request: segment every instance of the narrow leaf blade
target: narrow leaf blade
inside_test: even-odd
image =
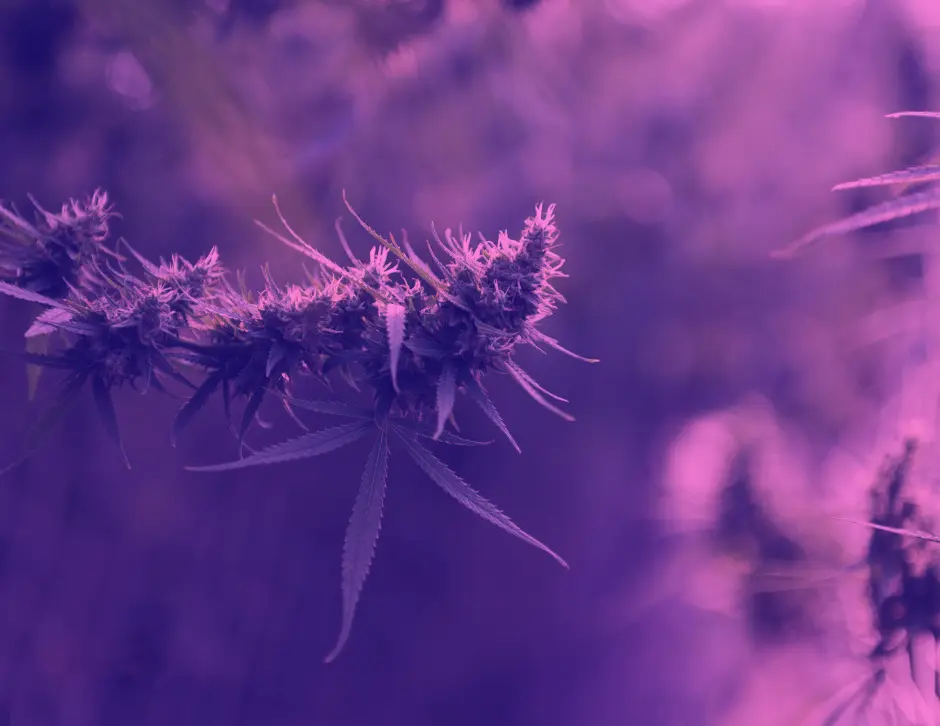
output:
[[[111,393],[107,384],[101,377],[96,375],[92,381],[92,390],[95,403],[106,433],[117,446],[127,468],[131,468],[129,460],[124,449]]]
[[[358,419],[371,420],[375,414],[367,408],[355,406],[340,402],[324,400],[299,399],[289,395],[284,395],[285,400],[293,407],[320,413]]]
[[[308,434],[271,446],[238,460],[216,465],[193,467],[186,467],[188,471],[209,472],[229,471],[257,466],[315,457],[346,446],[363,437],[373,426],[373,422],[358,422],[351,424],[345,424]]]
[[[389,303],[385,309],[385,321],[389,347],[390,361],[390,370],[393,386],[396,392],[398,391],[397,372],[401,349],[404,341],[405,325],[405,307],[396,303]]]
[[[42,367],[38,365],[27,363],[26,369],[28,388],[28,400],[33,401],[37,392],[39,380],[42,374]],[[44,355],[48,353],[49,347],[49,337],[46,335],[37,335],[26,339],[26,352]]]
[[[545,408],[554,413],[564,420],[571,422],[575,420],[573,416],[550,403],[540,392],[539,387],[527,373],[510,361],[505,364],[505,368],[519,385],[525,390],[528,395]]]
[[[486,416],[492,421],[508,440],[516,451],[521,454],[521,450],[486,391],[475,377],[469,375],[464,383],[468,394],[473,401],[478,405]]]
[[[368,458],[351,518],[347,530],[344,547],[342,569],[343,610],[341,630],[336,644],[325,660],[326,664],[334,661],[346,645],[351,632],[356,609],[363,587],[369,573],[380,531],[387,478],[388,443],[386,426],[382,426]]]
[[[12,297],[26,301],[40,304],[52,308],[67,309],[64,304],[40,294],[32,292],[8,283],[0,282],[0,293]]]
[[[783,258],[790,258],[805,247],[824,237],[845,234],[885,222],[940,208],[940,188],[932,188],[923,192],[910,194],[890,200],[828,225],[817,228],[792,244],[773,253],[772,257]]]
[[[84,376],[77,375],[69,377],[63,385],[60,393],[53,405],[45,412],[28,433],[23,451],[13,462],[0,469],[0,476],[4,475],[17,467],[29,458],[36,450],[42,441],[62,419],[71,408],[77,400],[77,396],[86,380]]]
[[[548,554],[567,569],[569,565],[557,554],[544,544],[527,533],[519,527],[506,515],[469,485],[412,436],[396,429],[408,453],[423,471],[450,496],[473,513],[508,533]]]
[[[902,170],[865,178],[849,182],[841,183],[833,187],[833,191],[837,191],[868,187],[901,184],[913,185],[940,180],[940,164],[929,164],[925,165],[912,167]]]
[[[437,424],[433,439],[438,440],[443,433],[447,421],[453,411],[456,395],[456,378],[453,366],[445,364],[437,383],[436,402]]]
[[[224,374],[221,369],[215,371],[205,379],[195,392],[186,402],[175,417],[171,432],[171,444],[175,447],[180,432],[205,405],[211,395],[218,387],[222,381]]]

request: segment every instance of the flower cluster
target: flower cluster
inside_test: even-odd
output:
[[[336,226],[350,263],[341,267],[301,239],[281,217],[287,235],[264,229],[317,263],[305,284],[278,285],[265,269],[265,285],[257,294],[247,290],[241,275],[232,282],[214,248],[193,264],[178,256],[154,264],[123,242],[108,247],[110,208],[105,194],[98,192],[84,202],[71,201],[56,215],[37,207],[38,221],[30,224],[13,209],[0,208],[0,292],[44,306],[27,332],[27,364],[62,371],[61,392],[24,455],[87,384],[107,433],[123,451],[112,392],[125,384],[138,391],[165,391],[171,380],[190,391],[173,424],[173,441],[215,393],[221,393],[224,409],[238,441],[238,460],[195,470],[224,471],[317,456],[376,432],[347,534],[343,560],[344,609],[341,636],[328,661],[337,655],[348,638],[357,601],[369,570],[381,521],[390,438],[395,438],[428,476],[460,503],[497,526],[563,561],[542,543],[532,538],[440,461],[422,441],[480,445],[459,435],[453,415],[458,395],[466,395],[519,450],[482,383],[487,372],[507,373],[536,401],[567,419],[572,418],[549,400],[564,401],[541,386],[513,360],[517,345],[546,346],[579,358],[536,327],[563,299],[552,285],[562,274],[553,207],[538,207],[516,239],[503,232],[496,241],[446,231],[428,246],[426,262],[407,241],[381,236],[346,206],[377,243],[366,261],[358,259]],[[305,434],[258,451],[250,450],[244,442],[266,398],[277,398]],[[357,390],[371,390],[373,405],[369,409],[338,401],[306,400],[294,395],[294,383],[304,376],[327,385],[337,376]],[[296,414],[298,408],[344,417],[349,422],[311,433]],[[232,418],[232,404],[243,406],[236,423]],[[133,261],[141,268],[136,275],[128,267]]]

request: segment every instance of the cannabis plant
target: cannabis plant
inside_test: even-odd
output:
[[[538,206],[516,238],[503,231],[495,241],[447,230],[428,244],[426,261],[406,239],[385,238],[366,224],[347,202],[347,208],[377,243],[366,259],[359,259],[336,226],[349,263],[338,265],[296,234],[277,210],[286,232],[265,230],[316,264],[303,283],[277,284],[265,269],[263,289],[250,292],[241,275],[231,280],[215,247],[193,263],[178,256],[152,263],[124,242],[109,245],[108,219],[114,215],[103,192],[82,201],[70,201],[57,215],[37,207],[37,219],[30,223],[13,208],[0,207],[0,293],[43,306],[27,332],[26,363],[61,372],[58,397],[30,436],[20,464],[83,388],[88,387],[105,429],[126,462],[112,393],[121,387],[166,393],[171,382],[188,392],[171,430],[173,443],[214,394],[221,394],[225,416],[237,442],[238,459],[224,463],[188,468],[194,471],[223,472],[319,456],[369,436],[373,439],[346,536],[342,562],[343,615],[339,638],[326,660],[332,661],[348,641],[359,596],[369,572],[381,522],[391,441],[395,440],[433,482],[470,511],[565,564],[557,554],[523,530],[449,468],[427,445],[428,440],[469,447],[484,444],[460,436],[453,411],[460,395],[476,404],[514,448],[519,448],[483,384],[487,373],[505,373],[541,405],[568,420],[572,417],[552,403],[565,401],[541,386],[514,359],[519,346],[548,347],[580,359],[537,327],[564,300],[553,285],[563,274],[553,207]],[[255,452],[245,442],[265,399],[276,399],[305,433]],[[330,389],[336,379],[371,394],[371,407],[340,400],[313,400],[296,395],[296,382],[307,377]],[[314,411],[343,419],[340,424],[311,433],[301,421],[297,410]],[[241,415],[233,419],[233,405],[241,405]]]
[[[887,201],[835,222],[816,228],[792,244],[774,253],[775,257],[790,257],[821,238],[849,233],[883,223],[940,208],[940,187],[932,185],[940,179],[940,162],[932,162],[889,173],[838,184],[832,190],[837,191],[880,186],[897,186],[901,193]],[[899,112],[891,114],[887,118],[920,117],[940,119],[940,112]],[[912,187],[919,190],[908,193]]]

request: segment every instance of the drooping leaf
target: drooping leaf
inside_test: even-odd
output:
[[[837,191],[868,187],[901,184],[911,185],[940,180],[940,164],[929,164],[927,165],[917,166],[902,170],[848,182],[841,183],[833,187],[833,191]]]
[[[15,460],[0,470],[0,477],[17,467],[29,458],[35,451],[38,446],[74,404],[86,380],[86,376],[77,374],[68,377],[62,385],[60,393],[53,404],[29,430],[23,451]]]
[[[926,541],[935,542],[940,543],[940,536],[924,531],[893,527],[874,523],[839,517],[837,517],[838,520],[870,528],[903,536],[907,536]]]
[[[236,461],[207,466],[185,467],[188,471],[209,472],[229,471],[255,466],[266,465],[314,457],[330,452],[352,443],[362,437],[374,427],[374,423],[364,421],[325,429],[273,445]]]
[[[540,389],[531,377],[515,364],[511,360],[505,363],[505,369],[521,387],[525,390],[528,395],[545,408],[554,413],[563,419],[570,422],[575,420],[573,416],[553,405],[540,393]]]
[[[555,350],[580,361],[590,363],[599,363],[600,359],[585,357],[575,353],[561,345],[558,340],[534,328],[530,333],[534,339],[547,345]]]
[[[833,223],[817,228],[792,244],[773,253],[772,256],[779,258],[791,257],[803,248],[824,237],[844,234],[885,222],[940,208],[940,188],[935,187],[922,192],[910,194],[895,198]]]
[[[374,416],[374,412],[367,408],[350,405],[342,402],[304,399],[299,399],[285,394],[285,399],[291,406],[329,415],[335,415],[344,417],[371,420]]]
[[[435,439],[435,429],[426,425],[412,421],[396,417],[393,421],[396,426],[420,437],[438,441],[441,443],[458,446],[484,446],[492,444],[492,441],[479,441],[466,438],[445,430],[442,434]]]
[[[72,315],[71,311],[61,308],[49,308],[38,315],[27,330],[24,336],[28,339],[38,336],[43,336],[56,331],[61,325],[66,323],[71,320]]]
[[[209,375],[186,402],[175,417],[171,432],[171,445],[176,446],[179,433],[192,419],[195,415],[208,401],[210,396],[218,388],[224,377],[224,373],[220,368]]]
[[[387,426],[381,424],[378,436],[368,457],[351,518],[347,529],[342,562],[342,586],[343,602],[341,630],[336,644],[324,661],[330,663],[339,655],[349,638],[357,605],[370,569],[380,531],[384,499],[386,490],[388,449]]]
[[[394,389],[398,392],[397,371],[402,345],[404,341],[405,325],[405,307],[394,302],[385,307],[385,321],[389,347],[391,376]]]
[[[154,349],[149,352],[149,358],[155,370],[160,372],[177,382],[190,389],[195,390],[196,386],[190,381],[176,370],[166,357],[158,350]]]
[[[546,545],[533,537],[520,528],[509,518],[456,474],[415,438],[406,431],[396,428],[396,433],[403,442],[408,453],[424,472],[449,495],[473,513],[510,534],[548,554],[560,564],[567,568],[567,563]]]
[[[271,346],[266,362],[265,375],[267,378],[271,378],[272,374],[277,367],[286,357],[286,352],[283,346],[275,344]]]
[[[252,422],[256,417],[264,398],[267,388],[263,385],[254,390],[243,412],[238,432],[238,442],[240,447],[243,446],[245,437]]]
[[[453,411],[456,395],[456,374],[453,366],[446,363],[437,381],[436,402],[437,425],[434,435],[435,440],[439,439],[443,432],[447,421]]]
[[[94,376],[92,380],[92,392],[97,409],[106,433],[117,446],[128,469],[131,467],[123,445],[116,414],[110,389],[105,381],[99,376]]]
[[[521,454],[521,449],[509,431],[501,416],[485,390],[476,378],[472,376],[466,376],[465,383],[465,387],[469,396],[481,409],[488,418],[492,421],[508,440],[516,451]]]
[[[540,392],[557,401],[564,403],[568,403],[569,401],[563,397],[553,393],[542,386],[529,374],[517,365],[515,365],[515,372],[534,388]]]
[[[42,373],[42,367],[38,365],[27,363],[26,368],[28,391],[28,400],[33,401],[38,388],[38,383]],[[49,337],[46,335],[37,335],[26,339],[26,352],[35,354],[44,355],[49,351]]]
[[[62,303],[37,293],[35,293],[8,283],[0,282],[0,293],[12,297],[26,301],[40,304],[52,308],[67,309],[67,306]]]

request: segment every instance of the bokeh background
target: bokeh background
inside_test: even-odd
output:
[[[274,223],[273,193],[298,232],[337,260],[341,191],[379,231],[404,229],[418,242],[435,226],[515,232],[538,201],[556,202],[569,275],[559,287],[568,300],[546,330],[600,365],[531,352],[523,362],[539,381],[571,400],[577,423],[558,421],[511,386],[495,381],[493,394],[525,453],[499,443],[484,451],[447,450],[448,463],[573,565],[569,573],[459,509],[403,457],[394,457],[383,534],[350,645],[336,664],[321,663],[338,630],[340,548],[365,452],[356,446],[325,458],[227,476],[186,473],[184,464],[218,462],[236,453],[218,406],[206,411],[174,450],[167,437],[178,401],[151,396],[118,401],[133,471],[125,471],[88,406],[79,406],[35,457],[0,482],[0,723],[15,726],[502,726],[791,724],[819,697],[862,670],[866,626],[831,612],[827,587],[808,577],[770,594],[747,583],[766,556],[795,572],[820,572],[859,551],[860,535],[825,518],[862,508],[877,428],[896,393],[905,350],[892,336],[895,306],[920,300],[928,257],[923,228],[910,226],[828,241],[787,262],[768,254],[811,228],[881,198],[877,192],[829,193],[833,183],[922,161],[939,145],[940,127],[928,119],[884,120],[885,112],[935,108],[940,70],[940,10],[925,0],[1,0],[0,19],[0,198],[26,208],[28,192],[49,208],[103,186],[122,214],[116,230],[144,254],[198,256],[212,245],[257,283],[264,261],[280,280],[300,280],[300,259],[252,223]],[[777,547],[716,550],[717,500],[740,469],[756,510],[777,532]],[[0,453],[12,460],[35,413],[20,363],[0,357]],[[27,304],[0,304],[3,346],[16,347],[33,311]],[[259,443],[293,428],[272,410],[275,431],[254,434]],[[356,250],[370,245],[346,214],[345,229]],[[468,410],[464,430],[484,437],[486,425]]]

